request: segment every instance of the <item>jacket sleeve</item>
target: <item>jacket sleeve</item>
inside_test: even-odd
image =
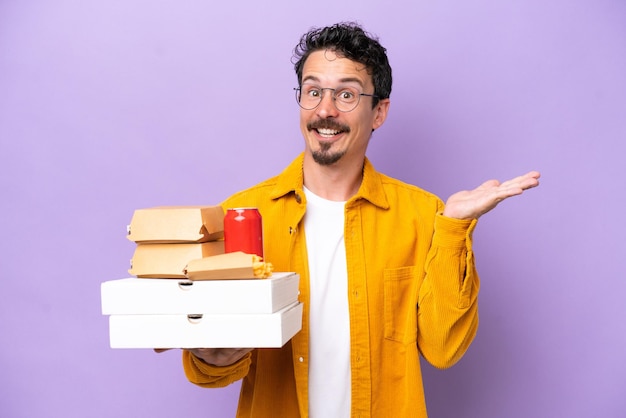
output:
[[[472,248],[472,234],[477,220],[457,220],[437,214],[435,219],[433,239],[426,259],[424,280],[418,295],[418,348],[426,360],[437,368],[447,368],[456,363],[464,354],[475,336],[478,326],[478,304],[479,278],[476,270]]]
[[[186,350],[182,350],[182,358],[185,375],[190,382],[205,388],[215,388],[224,387],[236,381],[241,379],[247,375],[251,364],[251,353],[246,354],[242,359],[231,365],[222,367],[213,366],[203,361]]]

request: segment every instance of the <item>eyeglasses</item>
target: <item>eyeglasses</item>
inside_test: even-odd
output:
[[[334,105],[340,112],[349,112],[355,109],[358,105],[362,96],[377,98],[378,96],[371,94],[362,93],[353,87],[347,86],[336,88],[322,88],[318,86],[310,84],[306,84],[294,89],[296,93],[296,99],[300,107],[306,110],[313,110],[321,103],[325,90],[331,91]]]

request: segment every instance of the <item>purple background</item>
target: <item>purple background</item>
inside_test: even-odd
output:
[[[481,325],[475,342],[458,366],[442,372],[425,365],[425,384],[431,417],[626,417],[626,301],[624,228],[626,127],[626,4],[621,0],[398,1],[239,2],[181,1],[19,1],[0,0],[0,183],[2,247],[0,262],[0,415],[4,417],[233,417],[239,386],[205,391],[186,382],[177,350],[158,355],[148,350],[113,350],[108,347],[107,318],[100,314],[100,282],[125,277],[134,246],[124,237],[134,209],[156,205],[215,204],[232,193],[278,172],[303,148],[292,89],[297,82],[290,63],[292,47],[308,27],[355,19],[382,39],[395,72],[390,119],[374,136],[369,154],[377,169],[443,196],[493,177],[505,179],[535,168],[543,173],[542,187],[506,203],[480,220],[475,236],[481,288]]]

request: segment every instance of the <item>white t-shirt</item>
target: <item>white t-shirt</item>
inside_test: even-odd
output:
[[[350,416],[351,400],[350,337],[346,257],[344,239],[344,210],[345,202],[330,201],[315,195],[305,187],[307,206],[304,223],[310,275],[309,366],[309,418],[346,418]]]

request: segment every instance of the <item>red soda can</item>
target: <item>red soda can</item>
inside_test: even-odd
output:
[[[225,252],[227,253],[240,251],[249,254],[255,254],[263,258],[263,246],[262,219],[260,213],[257,208],[231,208],[227,210],[224,220],[224,238]]]

